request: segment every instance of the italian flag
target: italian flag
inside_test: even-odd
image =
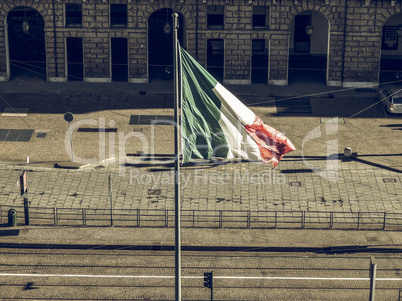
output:
[[[253,161],[271,162],[275,168],[285,154],[296,149],[290,140],[277,130],[266,124],[231,93],[213,78],[202,66],[183,49],[179,45],[181,68],[182,128],[182,141],[183,163],[189,162],[191,158],[207,159],[213,157],[221,157],[229,159],[236,157],[246,160]]]

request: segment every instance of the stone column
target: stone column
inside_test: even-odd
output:
[[[270,44],[269,51],[270,55],[269,60],[269,76],[268,83],[274,85],[288,85],[288,68],[289,48],[288,44],[289,38],[289,31],[286,32],[279,32],[271,34]]]
[[[345,5],[347,1],[339,1],[330,7],[331,11],[328,15],[330,25],[329,28],[330,42],[329,46],[328,59],[328,71],[327,86],[342,86],[343,78],[343,73],[344,63],[343,63],[345,47],[345,39],[346,21],[345,19],[347,14]]]
[[[142,30],[141,32],[137,31],[129,34],[129,38],[128,42],[129,46],[129,77],[128,81],[131,83],[148,83],[147,60],[147,34],[146,30]]]
[[[148,32],[147,28],[148,18],[147,5],[132,4],[128,3],[128,24],[129,38],[128,43],[129,51],[128,56],[129,54],[129,75],[128,82],[133,83],[148,83],[148,58],[147,51],[148,47],[147,38]]]
[[[109,23],[109,5],[106,3],[100,3],[96,0],[91,3],[83,3],[83,28],[87,29],[86,27],[94,28],[85,32],[84,43],[84,82],[91,82],[104,83],[111,82],[110,57],[110,46]]]
[[[348,0],[347,20],[346,21],[347,25],[345,35],[345,48],[344,63],[343,86],[348,87],[357,87],[377,84],[379,80],[379,63],[381,44],[381,27],[376,26],[376,22],[375,17],[377,9],[375,5],[375,1],[371,1],[371,4],[367,7],[364,1],[356,0]]]
[[[3,26],[0,26],[0,81],[8,81],[10,77],[10,73],[9,66],[7,62],[7,57],[6,50],[7,52],[6,42],[7,44],[6,35],[6,30],[8,29]],[[4,19],[0,17],[0,24],[4,24]]]
[[[250,32],[251,26],[250,22],[252,15],[252,6],[248,5],[242,5],[236,6],[226,6],[225,17],[225,29],[231,33],[226,34],[225,39],[225,56],[224,54],[225,64],[224,83],[229,84],[251,84],[251,47],[252,49]]]
[[[289,49],[289,45],[290,25],[292,16],[290,16],[289,7],[277,5],[271,5],[271,24],[270,28],[271,34],[269,44],[269,61],[268,80],[268,84],[277,85],[288,85],[288,71]]]
[[[54,0],[54,8],[52,2],[46,3],[44,6],[45,33],[46,53],[47,81],[54,82],[63,82],[67,81],[66,70],[66,64],[65,43],[64,32],[60,29],[64,29],[64,18],[63,13],[64,9],[63,5],[64,4]]]

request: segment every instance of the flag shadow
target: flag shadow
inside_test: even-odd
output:
[[[150,172],[157,172],[170,171],[174,169],[174,157],[171,155],[162,155],[158,154],[160,155],[144,156],[139,163],[124,163],[124,167],[144,168]],[[252,161],[242,160],[238,160],[234,161],[220,158],[213,158],[211,159],[194,159],[190,162],[181,164],[181,168],[185,170],[192,170],[209,169],[230,163],[234,164],[247,163],[254,162]],[[139,156],[141,155],[135,154],[134,156]],[[155,157],[159,158],[155,161]]]

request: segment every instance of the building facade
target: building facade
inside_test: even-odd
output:
[[[307,76],[313,81],[320,81],[329,86],[355,87],[400,80],[402,71],[402,0],[141,0],[0,0],[0,80],[7,81],[28,71],[49,81],[58,82],[77,80],[92,82],[126,81],[133,83],[145,83],[159,78],[167,80],[171,78],[172,62],[172,13],[176,11],[179,15],[179,39],[183,47],[220,81],[229,84],[265,83],[275,85],[285,85]]]

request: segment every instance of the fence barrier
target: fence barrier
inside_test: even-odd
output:
[[[298,229],[347,229],[388,230],[402,230],[402,213],[368,212],[305,211],[261,211],[241,210],[237,211],[225,210],[181,210],[181,227],[186,228],[276,228],[287,229],[291,228]],[[30,225],[88,226],[107,226],[136,227],[174,227],[175,210],[163,209],[112,209],[101,209],[79,208],[57,208],[29,207]],[[17,225],[24,225],[24,206],[18,206],[0,205],[0,224],[8,224],[8,211],[14,208],[17,212]]]

